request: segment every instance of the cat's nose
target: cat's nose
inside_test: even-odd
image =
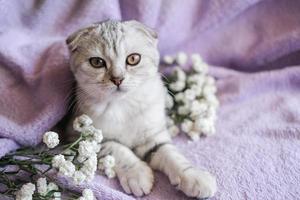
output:
[[[125,78],[119,77],[111,77],[110,80],[118,87],[119,87],[124,79]]]

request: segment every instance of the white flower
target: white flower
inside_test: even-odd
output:
[[[53,200],[61,200],[61,192],[54,192],[53,194],[54,198],[51,199]]]
[[[205,102],[201,100],[202,101],[193,101],[191,104],[191,117],[193,117],[194,119],[195,116],[204,115],[205,111],[206,112],[208,108],[207,102],[206,104]]]
[[[81,157],[89,158],[92,155],[100,151],[100,145],[95,141],[83,141],[79,142],[79,145],[78,152]]]
[[[80,184],[84,181],[86,180],[86,175],[81,171],[75,171],[73,175],[73,179],[76,184]]]
[[[205,97],[209,104],[210,105],[216,108],[220,107],[219,106],[219,101],[216,96],[217,95],[212,94],[205,96]]]
[[[57,133],[56,132],[48,131],[50,132],[46,132],[43,136],[43,141],[47,146],[48,148],[52,148],[56,147],[59,143],[59,137]]]
[[[210,95],[214,95],[215,94],[217,90],[215,85],[204,85],[203,90],[203,96],[205,96],[205,97]]]
[[[94,126],[90,125],[89,126],[85,126],[81,128],[81,132],[83,135],[84,136],[89,136],[94,135],[94,134],[96,130],[96,128]]]
[[[57,185],[53,182],[50,182],[47,187],[47,192],[54,191],[58,191],[59,189]]]
[[[32,200],[32,196],[34,193],[35,189],[35,185],[31,183],[26,183],[26,185],[25,183],[17,193],[16,196],[16,200]]]
[[[42,195],[46,195],[47,193],[47,182],[46,178],[39,178],[37,181],[37,189],[38,193]]]
[[[83,162],[83,165],[81,169],[79,170],[84,174],[85,174],[88,180],[90,180],[94,178],[95,171],[97,170],[97,154],[94,154],[90,156],[87,160]]]
[[[176,62],[181,66],[182,66],[186,63],[188,58],[186,53],[182,52],[179,52],[176,57]]]
[[[205,79],[205,83],[208,85],[215,85],[215,79],[214,78],[210,76],[206,76]]]
[[[208,66],[207,63],[203,62],[194,62],[192,65],[192,67],[197,73],[206,74],[208,70]]]
[[[202,87],[202,84],[203,86],[205,80],[205,76],[204,76],[200,74],[191,74],[193,75],[189,75],[187,78],[187,83],[190,85],[195,85],[195,84],[200,87]]]
[[[103,139],[103,135],[101,130],[99,129],[95,129],[93,136],[94,141],[98,142],[96,143],[101,143]]]
[[[193,122],[191,120],[187,119],[185,119],[181,124],[181,130],[186,133],[192,130],[193,126]]]
[[[93,123],[92,119],[88,116],[84,114],[76,118],[75,119],[73,123],[73,126],[74,130],[79,131],[77,132],[81,132],[83,127],[89,126]]]
[[[70,161],[66,161],[62,163],[59,167],[59,173],[63,175],[68,177],[72,177],[75,171],[75,165]]]
[[[107,177],[111,179],[112,178],[116,177],[116,173],[115,172],[112,168],[106,168],[104,172]]]
[[[52,160],[52,166],[56,168],[60,167],[62,164],[63,163],[65,162],[65,157],[63,155],[59,154],[59,155],[54,156]]]
[[[179,106],[177,111],[179,115],[186,115],[190,113],[190,109],[188,105],[187,104]]]
[[[174,97],[174,98],[177,103],[182,102],[184,102],[185,97],[183,92],[181,92],[177,93]]]
[[[95,200],[95,197],[92,191],[93,190],[88,189],[84,189],[82,193],[82,197],[79,198],[79,200]]]
[[[163,58],[163,62],[169,65],[174,63],[174,59],[175,60],[172,56],[168,55],[165,55]]]
[[[169,126],[168,131],[172,138],[173,137],[174,137],[179,134],[180,130],[179,129],[176,125],[174,125],[170,127]]]
[[[194,92],[197,97],[200,96],[201,96],[202,92],[202,87],[196,84],[194,84],[189,88],[194,91]]]
[[[169,88],[173,91],[177,92],[181,91],[185,88],[185,84],[186,85],[184,81],[176,81],[176,82],[169,84]]]
[[[194,128],[195,128],[195,130],[200,132],[204,134],[205,135],[211,135],[215,133],[214,121],[212,119],[208,118],[200,118],[196,120]]]
[[[173,99],[171,95],[167,93],[165,100],[166,102],[166,108],[171,109],[173,107],[174,103]]]
[[[181,67],[176,66],[175,68],[174,66],[174,72],[176,76],[177,80],[178,81],[185,82],[186,78],[186,74],[183,69],[179,68]]]
[[[199,55],[201,54],[194,53],[196,54],[192,54],[191,57],[192,63],[196,63],[203,62],[203,60],[201,56]]]
[[[192,101],[196,98],[196,94],[194,90],[188,89],[184,91],[184,95],[185,97],[188,101]]]
[[[190,131],[186,133],[188,134],[187,135],[194,141],[200,140],[199,139],[199,137],[200,133],[195,131]]]

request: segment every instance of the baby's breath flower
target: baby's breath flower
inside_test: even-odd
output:
[[[186,133],[190,132],[192,130],[193,126],[193,122],[191,120],[187,119],[186,119],[182,122],[181,126],[181,130]]]
[[[99,129],[95,129],[93,136],[94,141],[98,142],[96,143],[101,143],[103,139],[103,135],[101,130]]]
[[[191,55],[191,57],[192,63],[196,63],[203,62],[202,58],[201,58],[200,54],[195,53]]]
[[[59,173],[66,176],[67,177],[72,177],[75,171],[75,165],[70,161],[66,161],[62,163],[59,167]]]
[[[208,70],[208,65],[204,62],[194,62],[192,65],[193,70],[194,70],[198,73],[206,74]]]
[[[187,104],[179,106],[177,111],[179,115],[186,115],[190,113],[190,109],[188,105]]]
[[[60,167],[62,164],[63,163],[65,162],[65,157],[63,155],[59,154],[59,155],[54,156],[52,160],[52,166],[56,168]]]
[[[175,61],[174,57],[173,57],[169,55],[165,55],[163,58],[163,61],[164,63],[169,65],[174,63],[174,59]]]
[[[174,97],[174,98],[177,103],[182,102],[184,102],[185,97],[183,92],[181,92],[177,93]]]
[[[78,117],[74,120],[73,125],[74,130],[79,131],[77,132],[81,132],[85,126],[86,127],[92,125],[93,122],[91,118],[88,116],[84,114]]]
[[[205,135],[211,135],[215,133],[215,129],[213,120],[209,118],[200,118],[195,121],[195,130],[200,132],[204,134]]]
[[[84,140],[84,141],[79,142],[79,145],[78,152],[81,157],[89,158],[92,155],[98,152],[99,152],[100,148],[100,145],[95,141],[88,141]]]
[[[177,67],[174,67],[174,72],[176,76],[178,82],[179,81],[184,82],[186,79],[186,74],[179,66],[175,66]]]
[[[50,182],[47,187],[47,192],[54,191],[58,191],[59,189],[57,185],[58,184],[53,183],[55,182]]]
[[[43,141],[47,146],[48,148],[52,148],[56,147],[59,143],[59,137],[57,133],[56,132],[48,131],[50,132],[46,132],[43,136]]]
[[[203,114],[207,111],[208,107],[207,103],[205,103],[205,102],[201,100],[202,101],[193,101],[191,104],[191,116],[192,118],[196,116],[203,115],[205,115]]]
[[[39,194],[43,195],[43,196],[47,194],[47,189],[48,185],[47,187],[47,182],[46,178],[39,178],[37,181],[37,190]]]
[[[32,196],[34,193],[35,189],[35,185],[31,183],[26,183],[26,185],[25,183],[17,193],[16,196],[16,200],[32,200]]]
[[[182,52],[179,52],[176,57],[176,61],[180,66],[184,66],[182,65],[186,64],[188,58],[186,53]]]
[[[186,90],[185,90],[184,94],[185,98],[189,101],[193,101],[196,97],[196,94],[194,90],[188,89]]]
[[[97,156],[94,152],[94,154],[90,156],[87,160],[83,162],[83,165],[81,169],[80,170],[85,176],[86,174],[87,180],[91,180],[94,176],[95,172],[97,169]]]
[[[81,197],[77,200],[95,200],[95,197],[92,191],[93,190],[88,189],[84,189],[82,193],[82,197]]]
[[[73,175],[73,179],[76,184],[80,184],[84,181],[86,180],[86,175],[81,171],[75,171]]]
[[[61,192],[54,192],[53,195],[54,198],[51,200],[61,200]]]
[[[183,90],[185,87],[185,82],[183,81],[179,81],[169,84],[169,88],[173,91],[177,92]]]
[[[187,132],[187,135],[194,141],[200,140],[199,139],[199,134],[200,136],[199,132],[194,131],[191,131]]]

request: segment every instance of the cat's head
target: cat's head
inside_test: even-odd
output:
[[[126,21],[122,22],[109,20],[89,26],[74,33],[67,38],[66,42],[69,48],[71,56],[70,62],[72,71],[80,88],[90,95],[97,97],[98,96],[104,97],[109,96],[113,96],[126,93],[135,89],[141,85],[145,81],[156,75],[158,70],[159,54],[157,48],[157,35],[152,29],[136,21]]]

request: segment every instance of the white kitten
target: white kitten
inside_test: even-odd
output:
[[[153,30],[136,21],[127,21],[123,22],[113,21],[105,21],[80,30],[71,35],[67,40],[71,55],[71,68],[77,81],[77,99],[80,112],[89,115],[94,121],[96,127],[102,129],[105,141],[100,156],[111,154],[116,158],[116,173],[125,192],[139,196],[149,194],[153,185],[153,174],[152,169],[160,170],[167,175],[171,183],[184,192],[187,196],[204,198],[213,196],[216,191],[216,179],[207,172],[198,170],[191,166],[185,157],[179,153],[175,147],[171,144],[171,140],[166,128],[165,104],[165,90],[158,71],[159,53],[157,49],[157,35]]]

